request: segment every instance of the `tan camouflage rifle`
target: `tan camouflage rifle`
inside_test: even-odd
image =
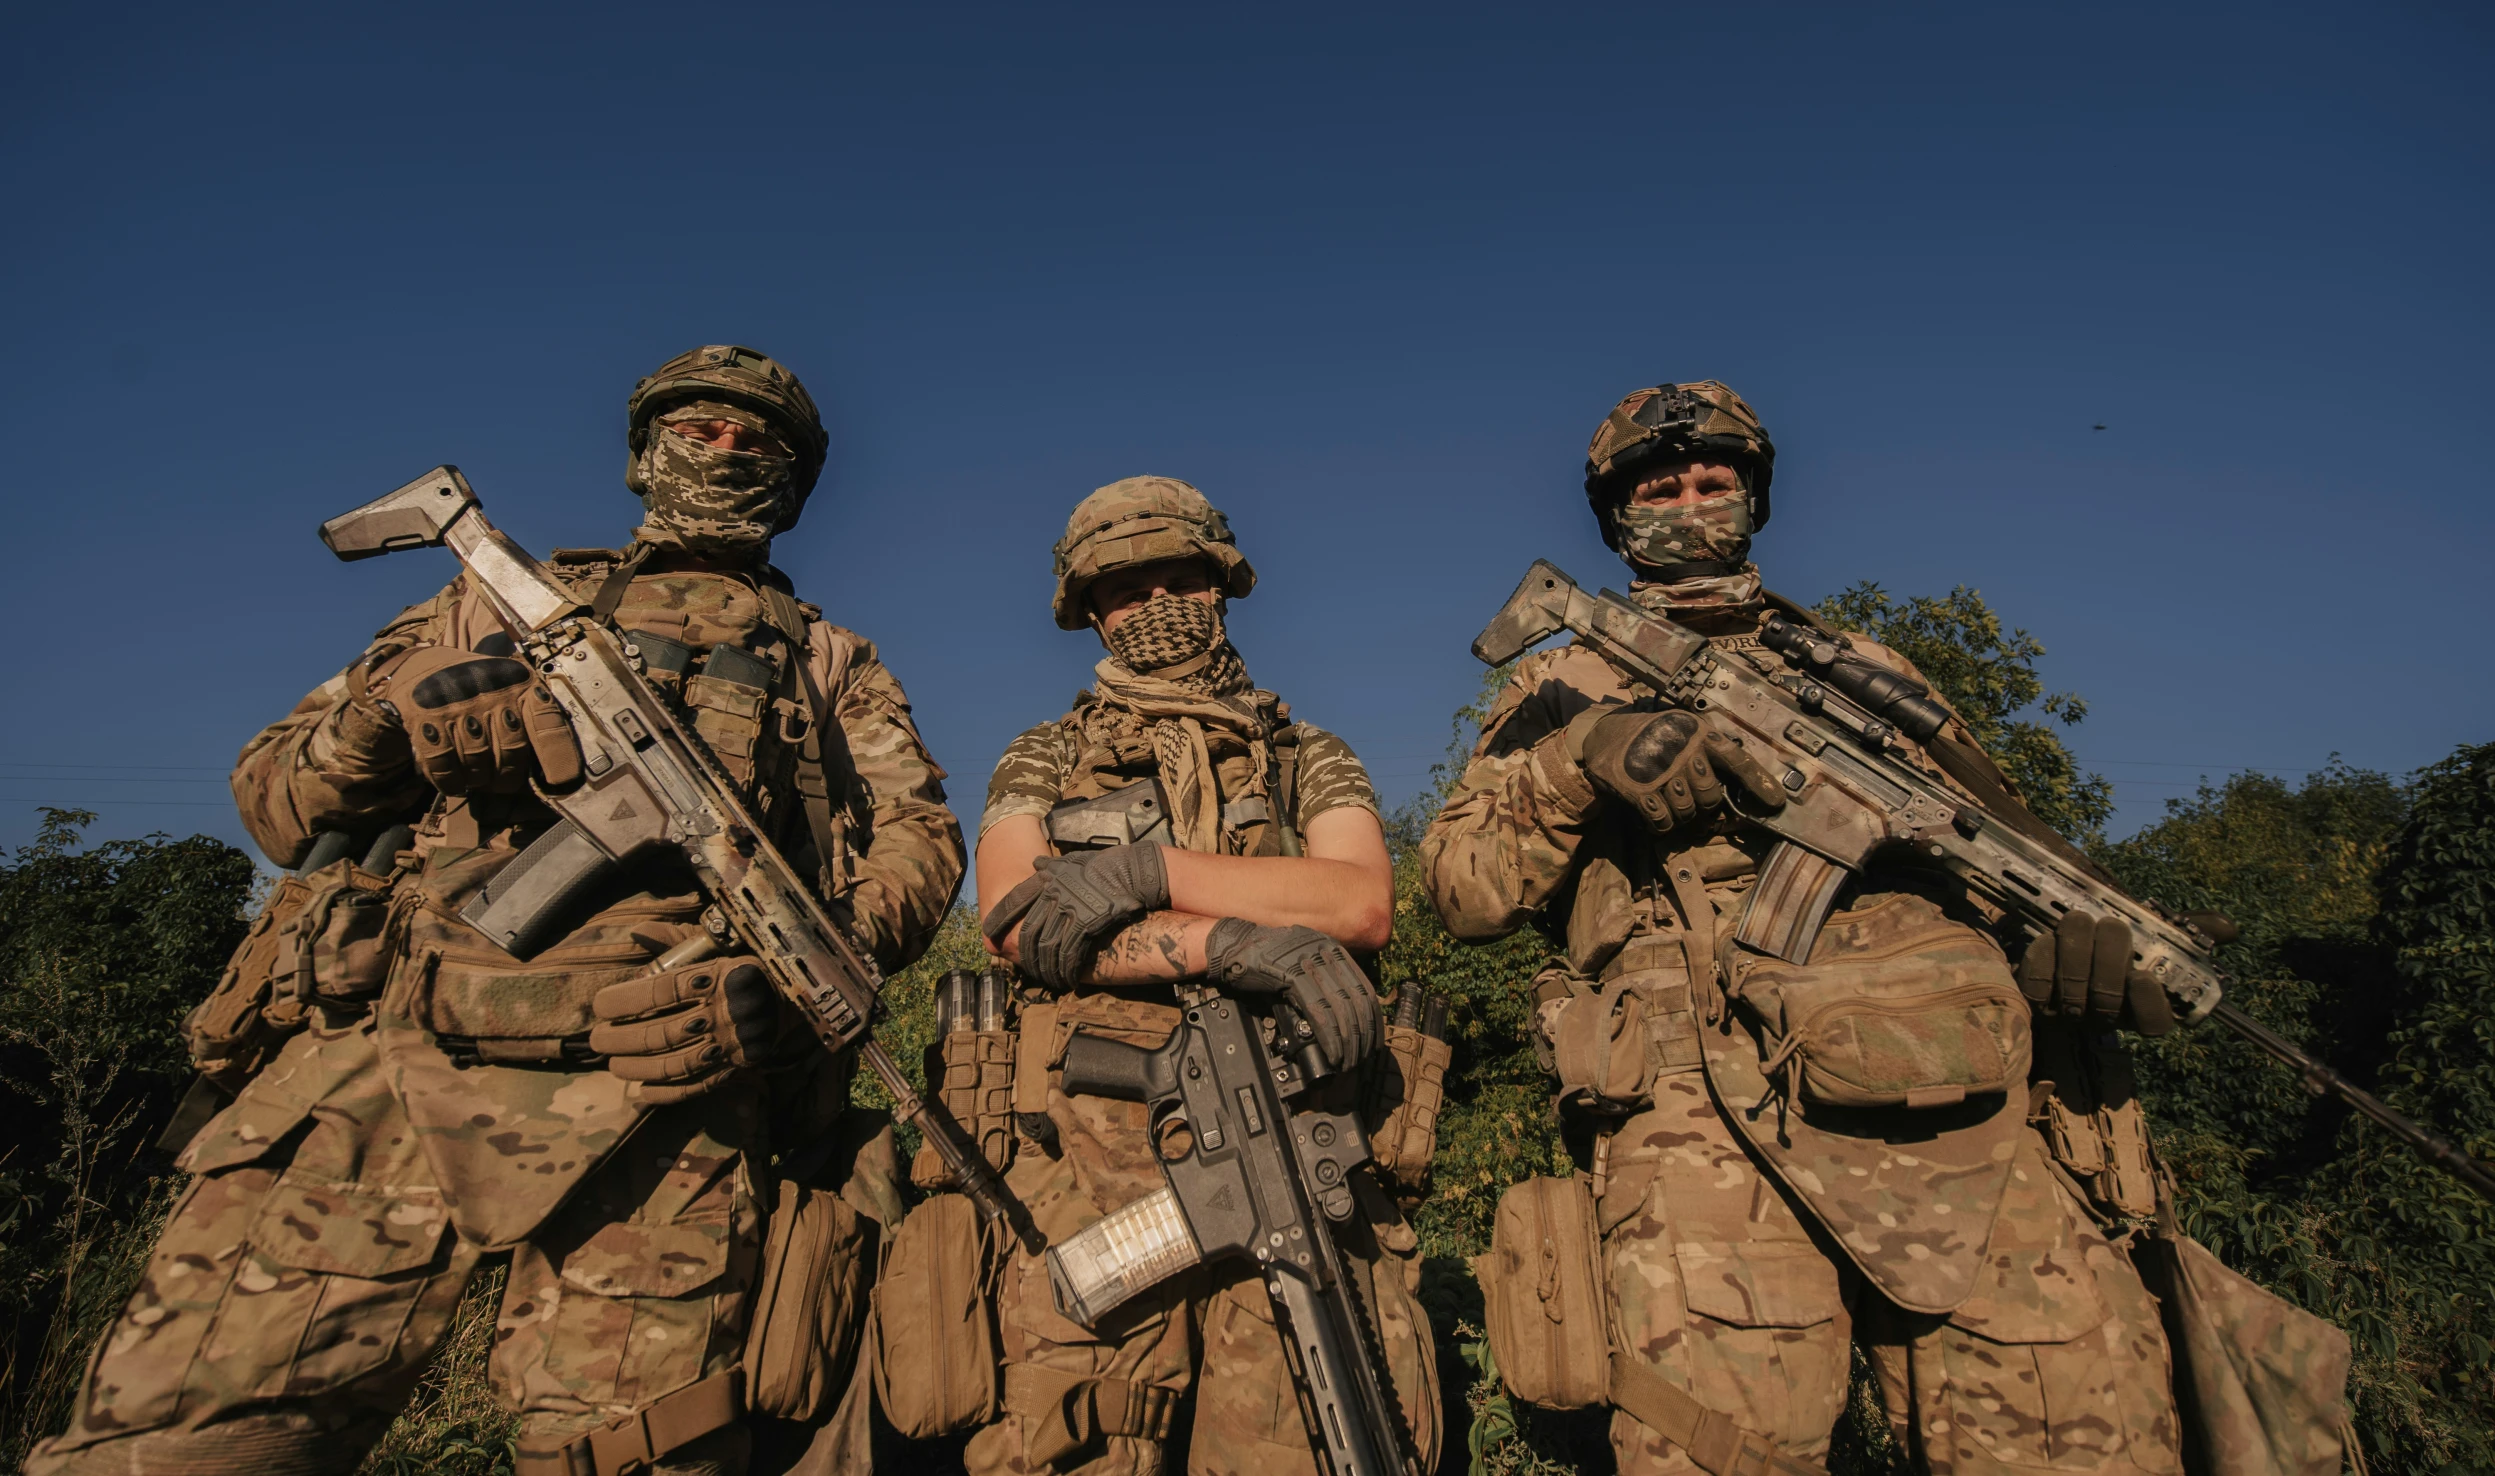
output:
[[[1608,590],[1591,596],[1554,565],[1538,560],[1471,648],[1476,658],[1497,667],[1564,629],[1657,692],[1666,703],[1725,721],[1783,785],[1784,803],[1754,815],[1727,789],[1736,810],[1779,839],[1762,865],[1734,937],[1745,946],[1795,963],[1805,962],[1842,884],[1880,855],[1914,854],[1962,879],[2031,929],[2049,933],[2067,912],[2119,917],[2132,928],[2135,967],[2160,984],[2184,1023],[2210,1017],[2297,1072],[2310,1092],[2335,1096],[2485,1197],[2495,1201],[2495,1170],[2410,1121],[2313,1056],[2222,1000],[2225,978],[2212,957],[2235,929],[2212,914],[2178,918],[2126,895],[2085,856],[2024,812],[1982,758],[1941,731],[1949,716],[1922,684],[1848,652],[1842,638],[1773,617],[1761,630],[1759,656],[1718,653],[1703,637]],[[1971,803],[1898,754],[1900,738],[1914,739],[1972,793],[1998,795],[1995,810]]]
[[[985,1215],[1004,1222],[1036,1251],[1037,1233],[942,1106],[923,1099],[871,1031],[883,981],[872,959],[806,887],[747,812],[725,770],[647,680],[630,636],[599,619],[541,564],[487,521],[470,486],[455,467],[446,465],[322,525],[321,539],[344,561],[420,547],[448,546],[566,715],[582,750],[582,779],[562,792],[539,791],[560,818],[462,909],[462,918],[511,955],[525,960],[551,941],[583,896],[616,866],[648,853],[675,851],[689,863],[711,903],[703,918],[707,936],[671,952],[661,965],[676,968],[734,947],[751,954],[830,1051],[854,1047]]]

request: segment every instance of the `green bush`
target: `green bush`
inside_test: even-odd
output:
[[[256,874],[247,855],[211,838],[127,840],[80,848],[92,812],[45,808],[36,839],[0,868],[0,1136],[0,1433],[0,1465],[12,1467],[36,1436],[64,1424],[89,1347],[133,1289],[172,1192],[149,1151],[190,1077],[178,1025],[212,986],[241,933]]]

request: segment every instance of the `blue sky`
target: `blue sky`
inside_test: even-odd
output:
[[[1780,445],[1775,519],[1757,544],[1771,586],[1806,600],[1866,578],[1902,595],[1970,584],[2047,644],[2046,680],[2091,702],[2073,747],[2117,782],[2119,834],[2206,774],[2348,761],[2401,772],[2495,733],[2488,681],[2490,24],[2477,6],[1655,7],[1153,7],[59,8],[14,22],[0,113],[10,573],[0,592],[23,683],[0,749],[0,847],[26,840],[39,802],[101,810],[100,835],[199,830],[241,841],[221,780],[241,742],[354,654],[371,628],[448,577],[447,554],[338,565],[313,526],[443,460],[462,464],[501,523],[533,548],[620,542],[635,511],[620,484],[623,395],[662,358],[702,341],[749,342],[791,363],[825,404],[836,445],[823,490],[779,554],[805,594],[880,643],[968,812],[1008,737],[1061,711],[1098,653],[1048,620],[1048,546],[1085,490],[1139,472],[1187,477],[1225,507],[1264,581],[1232,621],[1253,673],[1364,752],[1391,800],[1419,789],[1477,672],[1464,647],[1533,556],[1616,583],[1578,491],[1585,438],[1617,395],[1660,379],[1724,378],[1757,405]]]

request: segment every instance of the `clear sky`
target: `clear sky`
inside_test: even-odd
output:
[[[636,376],[697,342],[743,341],[792,364],[826,406],[835,446],[823,489],[778,554],[807,596],[881,644],[968,814],[1008,737],[1063,710],[1098,651],[1048,620],[1048,548],[1084,491],[1132,473],[1189,478],[1226,509],[1264,581],[1232,621],[1253,674],[1365,753],[1391,801],[1418,789],[1478,671],[1464,648],[1533,556],[1616,583],[1578,490],[1585,439],[1615,397],[1658,380],[1721,377],[1757,405],[1780,446],[1775,518],[1756,548],[1772,587],[1807,600],[1865,578],[1903,595],[1970,584],[2047,644],[2046,680],[2091,702],[2074,748],[2118,783],[2120,834],[2205,774],[2347,761],[2401,772],[2495,733],[2490,676],[2490,23],[2484,6],[1664,6],[1282,6],[48,7],[13,21],[0,113],[8,569],[0,600],[21,675],[0,748],[0,847],[24,842],[42,801],[101,810],[100,836],[199,830],[242,841],[221,780],[239,745],[451,573],[445,553],[338,565],[314,538],[316,522],[447,460],[464,466],[498,521],[533,548],[621,542],[635,511],[622,487],[622,402]]]

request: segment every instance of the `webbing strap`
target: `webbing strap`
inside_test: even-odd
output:
[[[1116,1378],[1089,1378],[1033,1365],[1009,1363],[1004,1369],[1004,1409],[1024,1420],[1027,1457],[1043,1466],[1056,1466],[1061,1458],[1090,1444],[1097,1437],[1122,1436],[1158,1442],[1168,1439],[1179,1398],[1170,1388]]]
[[[1610,1402],[1682,1449],[1697,1466],[1715,1476],[1829,1476],[1823,1466],[1780,1452],[1771,1440],[1748,1429],[1632,1357],[1615,1350],[1611,1359]]]
[[[514,1476],[633,1476],[664,1456],[707,1435],[736,1423],[742,1417],[742,1367],[726,1369],[593,1429],[553,1451],[518,1451]]]
[[[836,876],[838,841],[830,776],[837,771],[845,783],[850,769],[845,731],[841,729],[827,693],[818,685],[812,664],[813,626],[803,623],[790,635],[791,664],[797,674],[799,694],[806,708],[807,730],[799,747],[797,785],[817,852],[825,900],[831,900],[840,878]],[[843,681],[856,647],[833,632],[830,641],[830,685],[835,691]],[[767,592],[780,595],[794,609],[794,599],[768,585]]]
[[[620,606],[632,580],[654,551],[654,545],[636,542],[604,578],[591,602],[592,615],[601,622],[610,620]]]

